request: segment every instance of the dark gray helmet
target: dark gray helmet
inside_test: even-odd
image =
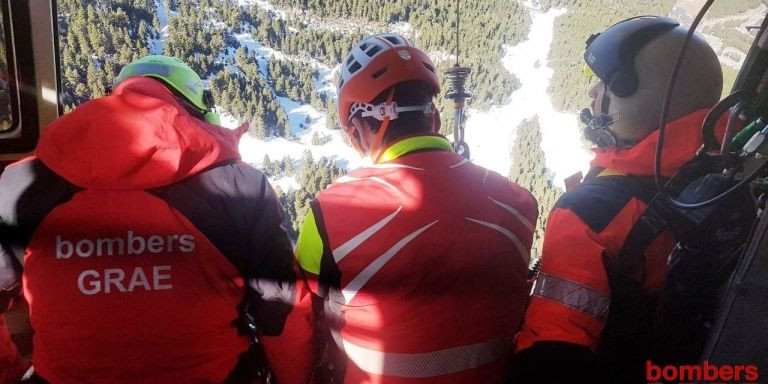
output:
[[[593,111],[595,115],[610,116],[611,123],[609,129],[620,142],[637,142],[658,128],[662,104],[672,70],[688,30],[672,20],[664,17],[643,16],[622,21],[608,28],[602,33],[590,37],[584,56],[586,63],[596,76],[606,84],[608,101],[606,111]],[[694,34],[688,46],[676,80],[669,113],[670,122],[703,108],[712,107],[719,100],[722,90],[722,70],[716,53],[700,35]]]

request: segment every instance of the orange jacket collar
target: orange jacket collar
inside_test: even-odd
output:
[[[709,110],[702,109],[669,123],[666,128],[661,171],[663,176],[670,177],[674,175],[684,163],[688,161],[702,145],[701,126]],[[591,163],[591,167],[601,167],[625,173],[642,176],[649,176],[654,174],[655,151],[659,136],[659,131],[657,130],[631,148],[619,149],[594,149],[596,156]],[[722,137],[727,119],[722,119],[718,122],[717,131],[718,137]]]

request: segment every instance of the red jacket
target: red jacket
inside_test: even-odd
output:
[[[24,361],[20,357],[8,331],[5,326],[5,323],[2,315],[0,315],[0,383],[14,383],[20,380],[28,368],[30,364]]]
[[[221,383],[231,374],[249,345],[249,339],[236,325],[243,307],[252,314],[262,334],[279,336],[296,295],[290,243],[282,227],[283,215],[279,203],[264,175],[239,161],[236,134],[193,118],[160,82],[147,78],[132,78],[122,83],[111,95],[86,103],[45,128],[36,151],[36,156],[8,167],[0,180],[0,219],[10,236],[0,238],[2,249],[26,249],[25,254],[0,252],[0,258],[14,259],[23,270],[23,290],[30,306],[30,321],[35,332],[33,361],[37,374],[52,383]],[[282,375],[286,361],[272,363]],[[298,382],[286,375],[284,382]],[[245,290],[253,288],[248,301]]]
[[[534,225],[537,215],[536,203],[530,193],[497,174],[474,164],[450,151],[450,144],[441,136],[413,136],[388,146],[381,163],[355,171],[341,178],[316,197],[301,233],[296,252],[300,264],[313,284],[313,291],[325,301],[324,319],[333,345],[327,354],[344,383],[492,383],[501,382],[513,335],[521,319],[521,308],[529,288],[525,280]]]
[[[644,316],[650,316],[655,302],[665,283],[667,258],[676,241],[668,228],[644,240],[640,251],[645,262],[638,269],[630,272],[643,293],[629,302],[618,301],[613,293],[628,291],[624,280],[612,280],[611,274],[622,257],[626,257],[628,236],[645,210],[656,191],[652,178],[658,130],[632,148],[617,150],[597,150],[590,174],[580,186],[564,195],[549,215],[543,249],[541,269],[517,344],[518,351],[527,349],[541,342],[562,342],[584,346],[598,353],[604,361],[626,361],[643,356],[630,356],[635,345],[641,350],[651,323]],[[708,110],[701,110],[668,124],[663,156],[662,176],[671,177],[701,146],[700,126]],[[633,372],[632,379],[645,379]],[[615,376],[610,382],[618,382]]]

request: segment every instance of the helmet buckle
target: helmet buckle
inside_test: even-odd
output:
[[[382,121],[388,118],[390,120],[394,120],[398,118],[400,112],[413,112],[418,111],[422,112],[425,116],[429,116],[433,111],[432,103],[428,103],[423,105],[399,107],[395,101],[386,104],[386,102],[374,105],[369,103],[353,103],[350,109],[350,119],[362,110],[361,117],[372,117],[379,121]]]
[[[379,116],[375,118],[378,120],[383,120],[384,118],[388,118],[391,120],[398,119],[399,115],[396,102],[392,102],[390,103],[383,103],[378,105],[378,110]]]

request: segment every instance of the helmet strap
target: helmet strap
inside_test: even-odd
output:
[[[399,114],[403,112],[420,112],[427,116],[431,116],[434,112],[433,104],[431,101],[425,104],[412,106],[400,106],[395,102],[385,102],[375,105],[367,103],[353,103],[350,109],[350,119],[359,112],[361,117],[371,117],[379,121],[383,121],[387,117],[391,120],[399,119]]]
[[[386,116],[380,125],[374,144],[371,149],[370,156],[374,164],[377,163],[382,154],[381,147],[382,142],[385,135],[388,130],[391,119]],[[390,91],[387,97],[386,102],[388,104],[392,103],[394,96],[396,86],[393,85],[390,89]]]
[[[350,130],[349,128],[345,128],[347,131],[347,135],[348,135],[350,140],[349,140],[353,147],[359,154],[364,155],[364,151],[361,146],[360,143],[359,132],[358,134],[358,138],[357,140],[354,136],[354,130]]]
[[[185,109],[189,114],[198,119],[205,121],[206,119],[205,114],[209,111],[199,109],[199,108],[191,103],[181,96],[175,95],[177,100]]]
[[[220,125],[220,116],[215,112],[213,108],[209,109],[200,109],[196,106],[182,97],[176,95],[176,100],[181,104],[188,113],[199,120],[205,121],[210,124]]]

